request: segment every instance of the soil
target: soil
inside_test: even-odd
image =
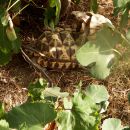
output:
[[[128,101],[127,95],[130,90],[130,64],[127,62],[123,62],[123,61],[117,66],[119,67],[114,68],[111,74],[107,79],[103,80],[98,80],[90,76],[89,72],[81,70],[80,69],[67,71],[66,72],[60,71],[59,72],[52,70],[47,70],[49,76],[50,76],[54,83],[61,87],[63,91],[67,91],[71,93],[73,92],[74,86],[75,85],[77,85],[81,80],[83,83],[83,88],[84,88],[88,85],[93,83],[96,84],[101,84],[106,86],[108,91],[109,91],[110,96],[109,100],[110,104],[107,111],[104,116],[104,119],[110,117],[115,117],[121,119],[123,124],[127,125],[129,124],[130,126],[130,105]],[[9,110],[14,106],[21,104],[27,100],[27,90],[29,83],[34,81],[35,79],[36,78],[41,77],[41,73],[39,72],[29,64],[26,61],[22,56],[20,52],[18,55],[13,55],[12,59],[8,65],[1,67],[0,68],[0,100],[5,103],[6,109],[7,110]],[[113,17],[112,12],[113,8],[111,0],[100,0],[99,3],[100,3],[98,12],[109,18],[111,21],[117,23],[115,22],[119,20]],[[27,25],[27,22],[26,25],[28,26],[23,26],[21,35],[22,39],[32,39],[32,34],[36,34],[38,33],[33,33],[38,30],[40,35],[40,28],[38,24],[35,29],[29,29],[31,25]],[[86,11],[88,8],[88,1],[84,0],[80,5],[76,6],[76,9],[81,10],[80,8],[82,7],[82,10]],[[73,7],[74,11],[75,7]],[[63,20],[64,22],[64,17]]]

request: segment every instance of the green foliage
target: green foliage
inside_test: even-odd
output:
[[[55,119],[56,115],[56,113],[54,109],[54,106],[50,104],[41,102],[36,102],[32,103],[26,103],[20,106],[14,108],[5,115],[5,118],[8,122],[11,128],[17,128],[17,129],[22,126],[24,122],[25,123],[27,127],[31,130],[42,130],[45,125],[51,121],[53,121]]]
[[[127,34],[126,35],[127,40],[128,39],[129,42],[130,40],[130,29],[129,27]]]
[[[12,20],[10,16],[9,15],[8,11],[7,10],[9,9],[1,8],[0,9],[0,65],[4,65],[8,63],[11,58],[11,57],[13,53],[18,53],[20,49],[20,41],[16,34],[16,30],[14,29]]]
[[[49,88],[48,85],[47,81],[45,81],[45,80],[41,78],[39,79],[34,83],[31,83],[29,86],[28,91],[30,98],[31,96],[32,101],[40,100],[45,99],[49,100],[53,101],[51,100],[56,100],[57,98],[61,98],[65,97],[69,95],[67,92],[60,92],[60,88],[59,87],[55,87]]]
[[[31,98],[31,99],[35,101],[36,100],[40,100],[41,98],[42,93],[47,86],[48,85],[46,81],[43,79],[42,78],[38,79],[35,83],[30,83],[29,86],[28,91],[29,95]]]
[[[58,87],[54,87],[50,88],[45,88],[45,89],[42,94],[44,97],[44,98],[51,97],[61,98],[66,97],[69,95],[67,92],[60,92],[60,88]]]
[[[121,17],[120,26],[121,28],[126,26],[126,25],[128,21],[129,16],[130,4],[130,0],[113,0],[114,8],[114,15],[116,15],[121,12],[122,13]]]
[[[130,91],[128,94],[128,100],[130,104]]]
[[[0,117],[1,119],[4,115],[5,114],[4,105],[1,101],[0,104]]]
[[[130,129],[129,125],[128,127],[126,127],[122,130],[130,130]]]
[[[112,118],[108,118],[110,119],[106,119],[103,123],[102,128],[102,130],[130,130],[130,128],[128,127],[123,127],[121,124],[121,120],[120,119]]]
[[[92,85],[94,84],[90,85],[90,87],[87,87],[86,91],[86,95],[93,99],[94,102],[96,103],[100,103],[108,100],[109,96],[108,92],[104,86],[100,85]]]
[[[111,130],[109,129],[114,130],[122,130],[121,121],[119,119],[111,118],[110,119],[106,119],[103,123],[102,128],[104,130]]]
[[[97,13],[98,7],[98,5],[97,0],[91,0],[90,3],[90,11],[94,11],[92,12]]]
[[[113,60],[116,58],[116,54],[120,54],[119,53],[115,48],[117,44],[118,43],[122,43],[120,42],[125,41],[125,38],[117,31],[115,29],[109,28],[108,24],[107,26],[104,26],[101,30],[96,33],[96,37],[95,40],[91,40],[89,41],[78,50],[76,54],[77,59],[81,65],[85,66],[89,66],[91,63],[91,67],[90,71],[93,76],[100,79],[104,79],[110,74],[110,70],[113,64],[114,64]]]
[[[11,4],[15,3],[15,5],[13,7],[12,5],[11,12],[15,13],[18,13],[19,12],[20,14],[21,10],[20,12],[21,8],[21,0],[11,0]],[[31,1],[32,0],[30,0],[30,1]],[[24,7],[23,6],[23,8],[24,8]]]
[[[108,98],[104,97],[101,98],[99,97],[97,95],[99,95],[103,92],[104,93],[106,93],[106,90],[104,86],[92,85],[90,85],[87,90],[87,93],[84,93],[84,91],[76,91],[71,99],[69,98],[65,98],[63,103],[64,105],[65,110],[60,111],[58,114],[57,120],[59,129],[65,130],[67,129],[72,130],[76,130],[80,129],[85,130],[99,130],[99,127],[101,116],[99,112],[100,111],[100,107],[95,103],[94,99],[97,98],[97,99],[98,103],[102,103],[101,102],[106,100]],[[96,92],[96,97],[93,93],[93,90],[94,92],[96,88],[97,91]],[[106,96],[108,97],[107,93]],[[99,98],[99,101],[98,99]]]
[[[38,95],[38,93],[40,98],[41,94],[42,91],[42,93],[44,98],[41,98],[40,101],[33,101],[25,103],[19,106],[14,107],[11,111],[8,112],[1,118],[6,120],[0,120],[0,129],[3,130],[9,130],[13,129],[22,130],[43,130],[43,128],[46,124],[51,122],[55,120],[58,127],[58,129],[65,130],[69,129],[70,130],[80,130],[78,129],[87,130],[99,130],[101,123],[101,110],[103,107],[103,103],[107,101],[109,96],[105,86],[101,85],[89,85],[86,90],[82,90],[81,88],[75,87],[77,88],[73,94],[72,95],[68,95],[68,93],[62,92],[60,92],[60,88],[56,87],[48,88],[47,86],[47,82],[43,79],[41,78],[35,82],[30,84],[29,93],[33,94],[37,93],[33,97]],[[121,126],[121,124],[120,120],[116,119],[108,119],[106,120],[105,120],[102,126],[102,130],[129,130],[129,127],[125,127]],[[50,100],[46,100],[47,97],[56,97],[57,99],[56,101]],[[80,83],[79,87],[82,84]],[[39,100],[38,97],[37,100]]]
[[[6,5],[9,1],[10,0],[0,0],[0,6],[2,6]]]
[[[52,28],[53,30],[56,24],[57,25],[59,21],[61,6],[61,1],[59,0],[49,0],[49,6],[46,10],[45,8],[45,12],[44,16],[45,14],[44,24],[47,26]]]
[[[6,120],[0,120],[0,130],[10,130],[9,127],[8,121],[7,123]]]

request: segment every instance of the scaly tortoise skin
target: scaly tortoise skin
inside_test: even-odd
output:
[[[29,45],[32,49],[34,51],[30,51],[30,50],[26,48],[25,50],[32,61],[36,63],[42,67],[45,67],[51,69],[72,69],[80,66],[76,59],[75,53],[79,47],[80,44],[80,46],[86,42],[88,37],[89,37],[93,39],[93,36],[97,30],[98,30],[102,27],[104,23],[108,22],[111,24],[110,20],[101,15],[97,14],[94,14],[90,13],[86,14],[85,12],[73,11],[73,14],[78,20],[80,24],[76,24],[80,27],[76,27],[76,29],[79,28],[78,31],[80,32],[77,32],[77,30],[70,28],[62,28],[56,27],[54,31],[48,30],[44,31],[44,32],[36,43]]]

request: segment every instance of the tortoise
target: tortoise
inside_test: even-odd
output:
[[[78,67],[78,62],[77,62],[75,54],[78,47],[76,44],[76,37],[79,37],[79,33],[78,35],[75,30],[72,30],[72,28],[65,28],[56,27],[54,31],[48,29],[40,36],[38,41],[35,43],[24,46],[25,53],[27,54],[32,61],[36,63],[42,67],[50,69],[63,69],[61,70],[72,69]]]
[[[35,43],[28,44],[24,49],[26,53],[32,61],[44,68],[53,69],[60,69],[64,70],[68,69],[72,69],[76,68],[80,66],[77,60],[76,61],[76,56],[75,54],[78,49],[89,40],[94,38],[94,33],[102,27],[104,23],[108,23],[107,22],[111,24],[110,20],[101,15],[97,14],[94,14],[90,12],[86,13],[87,12],[73,11],[72,14],[75,17],[74,21],[77,20],[75,23],[76,23],[76,26],[66,27],[67,28],[56,27],[55,30],[51,30],[49,29],[43,32],[43,33],[38,39]]]

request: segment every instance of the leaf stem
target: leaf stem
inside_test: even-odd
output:
[[[10,6],[12,1],[13,0],[10,0],[8,4],[7,10]]]
[[[22,12],[25,8],[29,6],[29,4],[28,4],[25,6],[15,14],[12,18],[13,20],[18,14],[19,16],[20,12]]]
[[[17,0],[17,1],[13,3],[10,7],[8,7],[6,11],[8,12],[9,10],[19,2],[21,1],[19,0]],[[12,0],[10,0],[10,1],[11,1]],[[9,3],[10,5],[10,2]]]
[[[112,50],[121,56],[123,55],[117,50],[116,49],[112,49]]]

